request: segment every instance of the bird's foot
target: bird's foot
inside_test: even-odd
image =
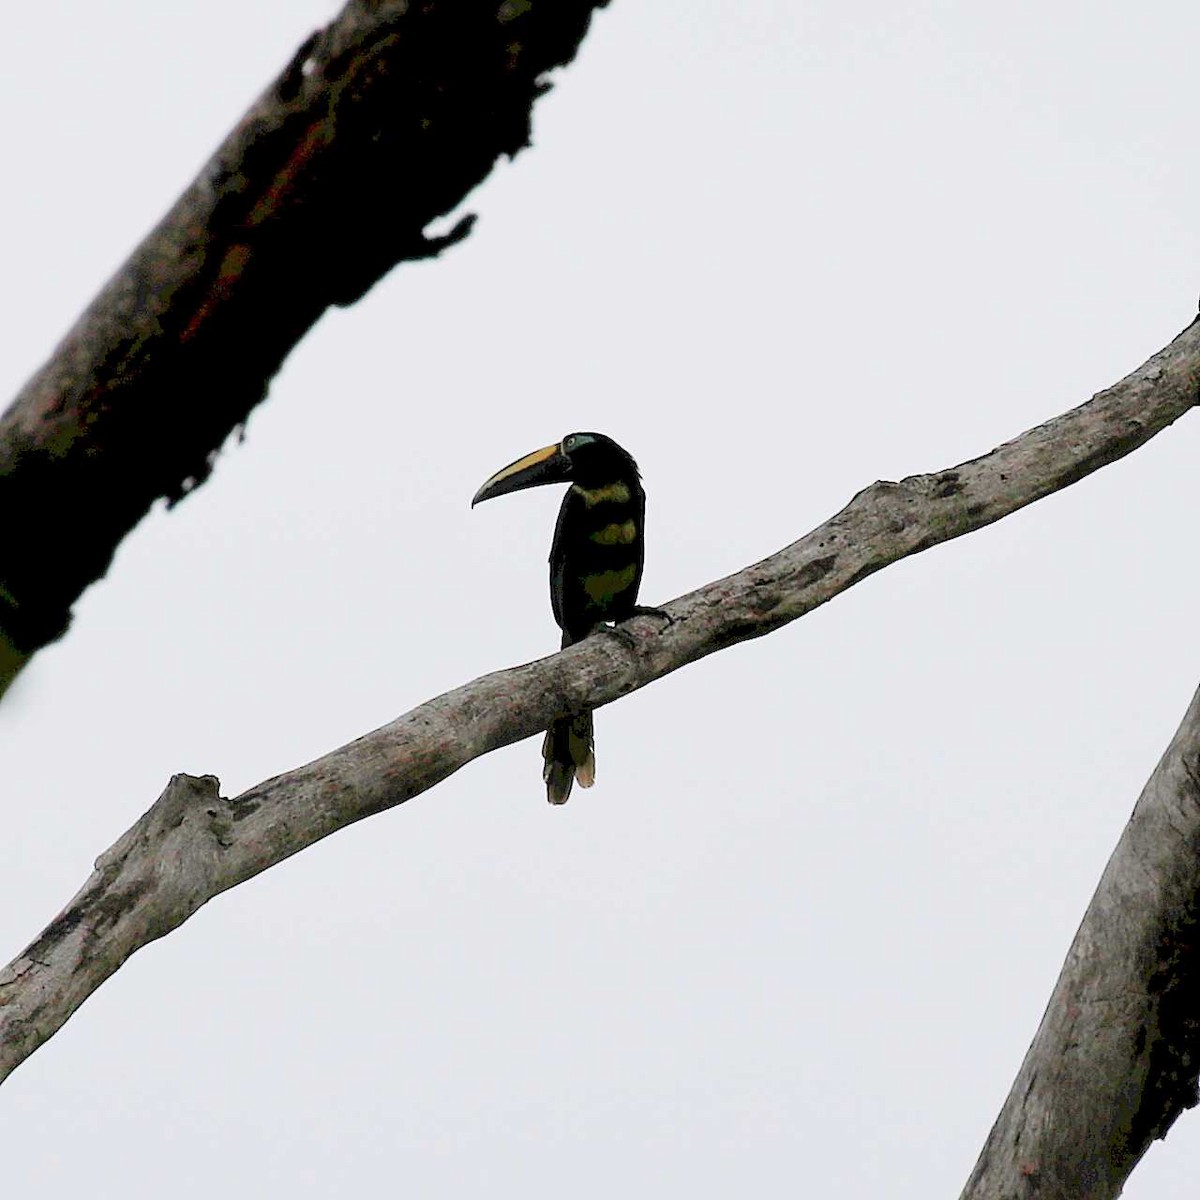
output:
[[[643,606],[635,606],[623,621],[617,624],[599,623],[595,630],[607,633],[615,637],[630,649],[637,649],[637,639],[632,632],[624,627],[625,622],[636,617],[645,616],[654,616],[665,620],[668,626],[674,623],[674,618],[662,608]]]
[[[665,621],[668,626],[675,624],[675,619],[665,609],[651,606],[639,606],[634,607],[631,612],[628,619],[641,616],[650,616],[657,617]]]
[[[614,637],[626,647],[631,650],[637,650],[637,640],[631,632],[619,625],[611,625],[607,623],[599,623],[592,632],[600,632]]]

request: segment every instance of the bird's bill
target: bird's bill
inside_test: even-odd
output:
[[[476,493],[472,500],[472,507],[485,500],[534,486],[568,481],[570,477],[571,461],[562,451],[561,443],[556,443],[528,454],[505,467],[487,480]]]

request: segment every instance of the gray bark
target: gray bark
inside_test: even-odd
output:
[[[1200,945],[1200,695],[1197,691],[1172,742],[1145,787],[1088,908],[1029,1051],[962,1196],[966,1200],[996,1200],[1035,1196],[1040,1200],[1107,1200],[1120,1194],[1125,1181],[1154,1138],[1163,1138],[1180,1112],[1197,1104],[1197,1079],[1200,1072]]]
[[[259,784],[233,799],[221,798],[216,778],[175,776],[153,808],[96,863],[96,870],[67,908],[0,975],[0,1080],[56,1031],[85,999],[137,949],[178,926],[208,900],[348,824],[406,801],[486,752],[541,732],[557,716],[601,706],[724,647],[768,633],[808,612],[887,564],[989,524],[1131,452],[1193,407],[1200,387],[1200,323],[1194,323],[1141,368],[1079,407],[953,470],[870,485],[837,515],[779,553],[667,604],[669,619],[640,615],[616,633],[599,634],[548,658],[481,678],[429,702],[313,763]],[[1146,1075],[1159,1088],[1161,1113],[1137,1126],[1139,1138],[1165,1128],[1191,1082],[1162,1090],[1163,1069]],[[1170,993],[1173,956],[1163,954],[1141,990]],[[1156,853],[1169,855],[1191,846],[1186,835],[1169,831]],[[1113,1060],[1107,1086],[1124,1090],[1129,1073]],[[1045,1131],[1027,1128],[1017,1169]],[[1056,1159],[1032,1158],[1047,1189]],[[1152,1028],[1136,1052],[1152,1054],[1158,1035]],[[1077,1144],[1100,1151],[1086,1128]],[[1070,1052],[1086,1059],[1089,1044],[1076,1042]]]
[[[442,238],[426,238],[428,223],[453,210],[503,155],[513,156],[529,143],[532,104],[546,89],[545,74],[572,59],[601,0],[422,0],[349,0],[339,17],[302,44],[289,65],[246,114],[179,200],[110,281],[0,419],[0,694],[33,653],[66,631],[72,606],[85,587],[104,575],[117,546],[160,496],[174,501],[206,479],[218,449],[246,421],[288,353],[329,306],[353,303],[398,262],[429,257],[467,234],[470,217]]]

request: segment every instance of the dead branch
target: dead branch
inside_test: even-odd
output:
[[[1200,1075],[1200,1024],[1195,1001],[1200,980],[1200,693],[1196,692],[1171,743],[1148,782],[1111,857],[1073,943],[1037,1033],[962,1196],[964,1200],[994,1200],[1033,1197],[1043,1200],[1107,1200],[1120,1194],[1126,1180],[1154,1139],[1163,1138],[1181,1112],[1197,1103],[1197,1080]]]
[[[471,5],[441,0],[350,0],[336,20],[307,39],[169,212],[110,281],[0,420],[0,695],[30,655],[65,632],[74,600],[106,571],[117,546],[160,496],[174,501],[206,478],[218,449],[246,420],[290,350],[329,306],[351,304],[398,262],[430,257],[468,234],[471,217],[440,238],[426,238],[428,223],[454,209],[502,155],[513,156],[529,143],[532,103],[546,88],[545,73],[573,58],[600,0],[489,0]]]
[[[157,802],[96,864],[96,870],[73,901],[0,975],[0,1080],[58,1030],[80,1004],[138,948],[174,929],[210,899],[350,823],[397,805],[432,786],[476,757],[542,731],[555,716],[601,706],[724,647],[769,633],[813,609],[890,563],[987,525],[1123,457],[1180,417],[1196,402],[1200,380],[1200,322],[1195,322],[1134,373],[1079,407],[951,470],[870,485],[839,513],[800,540],[756,564],[667,604],[670,621],[643,615],[625,625],[630,637],[597,634],[559,654],[482,678],[429,701],[380,729],[311,763],[225,800],[214,777],[175,776]],[[1151,1121],[1145,1106],[1136,1137],[1148,1138],[1167,1124],[1190,1083],[1163,1091],[1162,1112]],[[1164,951],[1142,986],[1168,995],[1173,957]],[[1180,853],[1192,844],[1188,836],[1171,834],[1157,852]],[[1160,1030],[1153,1026],[1137,1053],[1153,1054]],[[1050,1159],[1037,1158],[1038,1169],[1050,1177]],[[1162,911],[1163,930],[1174,928]],[[1092,1145],[1084,1130],[1079,1145]]]

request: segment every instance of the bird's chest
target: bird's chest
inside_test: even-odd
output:
[[[551,592],[556,617],[561,627],[574,637],[584,636],[597,621],[618,619],[635,606],[643,559],[642,521],[644,502],[626,485],[612,485],[604,489],[571,488],[564,500],[551,554]]]

